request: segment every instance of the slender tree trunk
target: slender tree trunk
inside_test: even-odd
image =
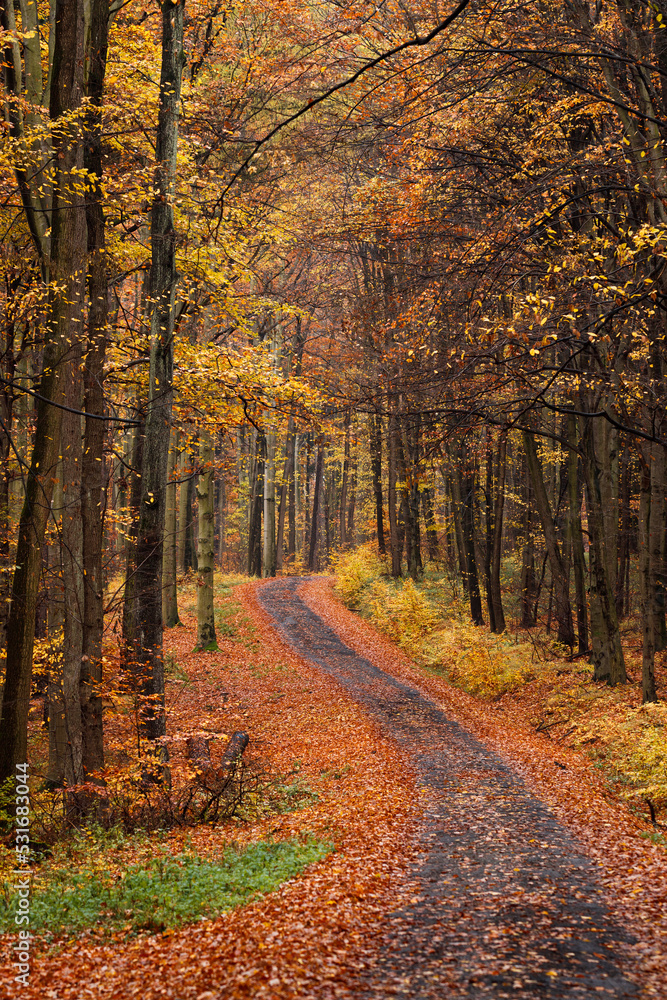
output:
[[[0,726],[3,737],[0,743],[0,782],[15,774],[15,764],[25,762],[27,755],[27,730],[37,597],[42,557],[42,547],[53,489],[54,472],[59,456],[61,416],[65,390],[65,363],[72,345],[81,341],[83,295],[85,291],[86,257],[86,221],[80,178],[83,165],[83,144],[70,122],[68,113],[80,107],[82,95],[84,0],[56,0],[55,55],[53,67],[50,112],[52,122],[55,170],[49,270],[53,282],[48,305],[47,330],[39,392],[33,451],[19,527],[16,559],[7,629],[6,675]]]
[[[83,780],[83,743],[80,686],[83,646],[84,600],[82,498],[80,475],[83,455],[82,438],[82,421],[79,412],[66,412],[63,417],[61,430],[63,497],[61,536],[62,574],[64,589],[63,666],[63,695],[67,741],[64,776],[68,786],[79,785]],[[80,348],[67,366],[67,387],[65,401],[71,411],[81,411],[83,388],[81,374]]]
[[[630,454],[627,446],[621,450],[620,471],[619,477],[620,485],[620,495],[619,552],[618,573],[616,583],[615,601],[619,622],[630,610],[625,601],[625,584],[630,556],[631,510],[630,465]]]
[[[575,640],[569,596],[569,583],[558,544],[555,524],[550,508],[543,477],[541,464],[537,452],[532,432],[523,431],[524,450],[533,488],[536,505],[542,527],[548,554],[554,588],[554,596],[555,612],[558,625],[558,642],[573,648]]]
[[[475,471],[462,475],[461,483],[462,521],[462,531],[466,557],[466,569],[472,621],[476,625],[484,625],[475,551]]]
[[[162,643],[162,556],[165,512],[167,462],[171,427],[175,273],[175,236],[172,203],[175,181],[182,70],[185,61],[183,44],[184,0],[162,0],[162,51],[154,194],[151,210],[151,253],[150,290],[152,303],[149,393],[142,467],[142,494],[137,542],[136,614],[139,657],[145,701],[142,712],[144,733],[149,740],[156,740],[166,733],[164,702],[164,669]]]
[[[313,506],[311,522],[311,527],[308,562],[308,568],[310,572],[314,572],[317,568],[317,553],[318,527],[320,508],[320,499],[322,491],[324,464],[324,441],[322,433],[318,438],[317,447],[317,452],[315,482],[313,494]]]
[[[357,479],[357,462],[356,452],[352,459],[352,464],[349,485],[349,498],[347,514],[347,525],[346,536],[348,544],[354,546],[356,542],[355,527],[355,512]]]
[[[386,556],[386,546],[384,529],[383,508],[382,473],[382,419],[381,414],[377,413],[370,416],[371,444],[371,457],[373,492],[375,503],[377,538],[379,555]]]
[[[420,512],[420,444],[421,422],[419,413],[409,418],[406,428],[404,450],[405,459],[404,466],[405,470],[406,514],[406,530],[409,541],[408,546],[408,572],[413,580],[417,580],[423,573],[423,566],[421,554]]]
[[[454,508],[458,511],[457,517],[460,523],[460,551],[463,558],[464,586],[469,599],[472,619],[475,625],[484,625],[475,551],[475,511],[474,507],[475,491],[475,471],[465,470],[463,456],[460,450],[450,458],[452,468],[449,480]]]
[[[398,579],[402,574],[402,542],[399,531],[399,520],[397,498],[399,435],[398,417],[396,413],[390,410],[389,419],[388,475],[388,510],[390,533],[391,571],[393,577]]]
[[[214,455],[211,435],[208,430],[202,430],[200,438],[200,472],[197,486],[198,508],[198,575],[197,598],[197,621],[198,625],[196,651],[214,651],[218,649],[214,618],[214,593],[213,588],[215,553],[214,530],[214,484],[213,461]]]
[[[162,599],[163,603],[162,611],[164,625],[167,629],[181,624],[178,611],[177,586],[177,507],[176,496],[177,486],[174,480],[176,461],[176,455],[178,448],[178,432],[172,432],[172,440],[168,455],[163,559]]]
[[[248,576],[261,576],[262,570],[262,522],[265,452],[265,440],[263,432],[258,432],[255,441],[254,455],[251,464],[251,484],[248,553]]]
[[[489,618],[490,632],[497,632],[495,620],[495,609],[492,597],[491,580],[491,568],[493,544],[493,456],[489,431],[487,432],[485,501],[486,526],[486,542],[484,550],[484,562],[485,580]]]
[[[293,431],[289,440],[290,457],[289,462],[288,497],[288,541],[287,552],[290,565],[295,561],[297,546],[297,492],[296,488],[297,454],[298,442],[296,433]]]
[[[339,546],[342,551],[347,547],[346,517],[347,513],[347,502],[350,464],[350,414],[348,410],[345,415],[344,424],[345,435],[344,444],[344,454],[340,495],[339,514]]]
[[[439,559],[439,545],[434,510],[434,490],[430,487],[424,489],[421,494],[427,540],[427,549],[429,561],[434,562]]]
[[[600,486],[600,468],[595,451],[594,435],[589,417],[581,435],[584,456],[583,462],[586,485],[587,506],[590,543],[589,551],[591,587],[591,627],[592,655],[595,679],[613,685],[625,683],[627,679],[616,614],[615,595],[609,581],[609,570],[604,547],[605,520],[603,514],[603,504]]]
[[[303,541],[304,563],[308,565],[308,560],[310,544],[310,538],[312,527],[310,517],[311,513],[310,508],[310,486],[312,470],[312,437],[310,433],[306,435],[306,452],[304,474],[304,528]]]
[[[103,170],[101,135],[101,119],[108,44],[109,0],[92,0],[89,7],[90,17],[87,63],[88,118],[84,156],[84,163],[94,183],[87,195],[86,214],[88,246],[88,287],[89,291],[88,342],[84,378],[84,408],[86,412],[81,478],[82,499],[84,600],[83,641],[80,691],[84,774],[89,778],[104,767],[102,700],[100,686],[102,680],[103,594],[103,553],[106,486],[104,460],[105,422],[104,380],[108,317],[108,286],[102,182]]]
[[[276,431],[271,429],[266,432],[266,460],[264,466],[264,488],[263,492],[264,514],[262,558],[262,574],[263,578],[276,576],[276,506],[275,473]]]
[[[579,482],[579,461],[576,446],[576,418],[571,414],[568,418],[568,438],[570,443],[568,483],[569,497],[569,531],[572,547],[574,573],[577,625],[578,652],[582,654],[588,652],[588,619],[585,587],[586,575],[586,568],[581,517],[581,504],[582,500]]]
[[[136,569],[136,543],[139,520],[139,512],[141,500],[141,477],[140,473],[142,462],[144,434],[143,418],[135,429],[132,445],[130,464],[132,469],[129,486],[129,514],[130,522],[128,527],[126,545],[126,562],[122,630],[123,639],[122,662],[123,668],[136,674],[136,623],[134,618],[135,604]]]
[[[504,632],[506,627],[502,598],[500,578],[502,548],[503,520],[505,492],[506,459],[507,445],[507,433],[504,429],[500,435],[498,445],[494,511],[493,518],[493,530],[491,542],[490,581],[491,599],[494,612],[494,630],[498,633]]]

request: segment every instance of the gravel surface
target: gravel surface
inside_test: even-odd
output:
[[[421,693],[390,676],[350,649],[297,595],[304,578],[284,578],[267,582],[255,592],[262,606],[275,621],[278,633],[298,654],[337,679],[346,690],[412,758],[426,795],[423,822],[419,831],[420,855],[408,881],[408,904],[389,915],[377,945],[375,965],[362,973],[354,996],[360,998],[410,997],[423,999],[452,997],[581,998],[639,998],[640,990],[629,978],[623,947],[632,941],[609,915],[593,865],[577,843],[544,804],[528,792],[520,776]]]

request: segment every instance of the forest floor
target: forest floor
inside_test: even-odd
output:
[[[192,653],[197,628],[191,594],[183,603],[183,626],[167,633],[172,665],[168,687],[169,729],[196,729],[210,739],[214,758],[233,731],[246,730],[252,739],[247,756],[278,782],[282,804],[223,824],[163,834],[161,846],[177,854],[186,845],[206,856],[226,845],[307,836],[334,843],[335,850],[274,892],[215,918],[157,934],[103,936],[96,930],[37,944],[27,989],[15,986],[10,958],[11,937],[4,936],[0,997],[38,998],[131,997],[212,1000],[380,997],[588,996],[667,997],[667,852],[650,840],[651,828],[626,808],[585,754],[538,732],[517,702],[481,702],[422,669],[333,598],[329,581],[321,578],[238,585],[220,604],[218,653]],[[277,631],[271,619],[276,599],[282,603]],[[297,645],[304,623],[310,647]]]

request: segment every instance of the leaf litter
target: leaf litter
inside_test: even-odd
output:
[[[667,873],[664,850],[641,839],[647,828],[607,795],[588,759],[573,750],[551,744],[547,737],[416,668],[399,650],[335,601],[327,581],[317,578],[299,587],[302,598],[355,652],[411,689],[417,689],[492,750],[493,760],[461,768],[446,792],[465,811],[452,818],[439,812],[439,789],[425,781],[406,742],[397,741],[339,683],[285,646],[256,598],[261,585],[247,584],[235,590],[249,624],[235,623],[240,641],[222,641],[220,653],[192,653],[195,621],[169,633],[170,651],[190,680],[171,698],[171,729],[195,725],[221,741],[240,728],[251,733],[251,753],[312,793],[298,810],[167,835],[174,852],[186,841],[202,854],[267,838],[278,840],[305,834],[335,841],[337,851],[273,893],[235,911],[168,933],[99,943],[93,933],[36,953],[25,998],[134,997],[215,1000],[243,998],[323,998],[418,996],[582,995],[563,981],[563,964],[575,957],[615,973],[619,960],[630,979],[617,979],[615,996],[633,995],[633,980],[647,996],[665,996]],[[568,926],[552,887],[522,879],[522,859],[496,872],[499,850],[514,853],[519,846],[511,824],[518,797],[510,773],[506,789],[498,790],[496,754],[565,825],[594,864],[603,895],[590,913],[586,883],[570,890],[582,903],[583,928]],[[454,863],[428,871],[428,839],[448,826],[444,852]],[[428,729],[430,707],[404,701],[387,709]],[[479,816],[492,799],[508,820],[471,831],[465,816]],[[526,951],[526,933],[556,938],[556,951]],[[549,856],[553,844],[528,830],[527,849]],[[0,996],[14,997],[11,965],[0,972]],[[626,942],[604,937],[610,913]],[[586,951],[588,926],[597,933],[596,952]],[[442,897],[464,904],[443,914]],[[472,875],[481,865],[486,874],[471,891]],[[602,978],[595,994],[602,996],[611,980]]]

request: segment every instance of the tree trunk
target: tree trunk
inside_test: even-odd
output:
[[[215,552],[214,529],[214,497],[213,446],[210,432],[203,428],[200,438],[200,472],[197,486],[198,508],[198,536],[197,641],[195,649],[199,651],[214,651],[218,649],[214,618],[214,596],[213,589]]]
[[[164,670],[162,644],[162,556],[165,512],[167,463],[171,426],[175,275],[175,237],[172,203],[175,180],[182,70],[184,63],[183,40],[184,0],[163,0],[160,95],[158,113],[154,194],[151,210],[151,248],[150,299],[152,303],[149,390],[142,468],[142,493],[137,543],[137,575],[135,599],[139,659],[145,700],[142,711],[144,735],[150,740],[156,740],[166,733],[164,702]]]
[[[317,452],[315,482],[313,494],[313,505],[311,521],[311,526],[308,561],[308,570],[313,573],[317,568],[317,547],[321,497],[323,481],[324,461],[324,441],[322,433],[318,438],[317,447]]]
[[[400,431],[397,414],[391,410],[389,416],[388,478],[388,509],[390,533],[391,571],[393,577],[398,579],[402,574],[402,540],[400,536],[397,497],[397,484],[399,472],[398,460]]]
[[[57,0],[55,22],[55,54],[52,77],[50,116],[55,126],[53,140],[55,169],[51,234],[50,276],[53,282],[50,292],[33,450],[19,526],[16,560],[7,630],[6,674],[0,728],[4,737],[0,743],[0,782],[15,774],[15,764],[25,762],[27,754],[27,730],[35,623],[35,614],[44,536],[53,489],[54,471],[59,455],[61,417],[65,388],[64,363],[72,344],[80,342],[82,326],[82,301],[85,290],[86,256],[86,218],[80,180],[83,163],[83,143],[65,116],[80,106],[82,97],[84,2],[80,0]],[[66,124],[55,125],[63,116]]]
[[[600,468],[595,451],[595,440],[589,417],[581,435],[586,492],[590,544],[589,548],[591,591],[591,638],[595,680],[605,681],[611,685],[625,683],[627,679],[617,620],[614,590],[610,587],[608,562],[605,556],[604,538],[605,524],[600,486]]]
[[[65,759],[64,776],[68,786],[79,785],[83,780],[83,745],[80,684],[83,650],[83,630],[85,591],[82,569],[83,563],[82,496],[80,475],[83,452],[82,441],[82,421],[79,413],[64,411],[61,430],[63,498],[61,533],[62,574],[64,590],[64,616],[62,662],[62,684],[67,744]],[[66,367],[67,377],[66,405],[75,411],[81,411],[83,388],[81,373],[81,353],[79,348]]]
[[[262,518],[264,478],[265,444],[264,434],[260,431],[256,436],[254,444],[254,455],[251,462],[251,482],[248,545],[248,576],[261,576],[262,568]]]
[[[264,514],[262,558],[262,576],[266,578],[275,576],[276,572],[276,506],[275,473],[276,431],[271,429],[266,432],[266,460],[264,466],[264,488],[263,492]],[[267,414],[270,421],[271,415]]]
[[[493,530],[491,542],[492,548],[490,564],[490,580],[491,600],[494,611],[494,631],[498,633],[504,632],[506,627],[502,598],[500,578],[502,547],[503,519],[505,492],[506,459],[507,445],[507,432],[502,430],[499,437],[497,460],[497,473],[495,487],[495,498],[493,518]]]
[[[423,575],[423,565],[421,555],[420,512],[420,444],[421,422],[419,414],[415,414],[406,420],[405,429],[405,440],[403,450],[406,505],[406,529],[408,564],[408,572],[412,579],[416,580]]]
[[[474,501],[475,495],[475,472],[463,470],[463,457],[460,450],[452,458],[452,467],[449,479],[453,503],[458,512],[457,516],[460,523],[460,538],[459,542],[464,562],[464,573],[465,587],[470,603],[471,617],[475,625],[484,625],[475,551],[475,541],[474,537],[475,525]]]
[[[346,528],[347,504],[350,462],[350,412],[346,411],[344,422],[345,437],[344,442],[344,455],[342,471],[339,510],[339,546],[342,551],[347,547],[347,533]]]
[[[439,545],[434,510],[434,489],[430,487],[424,489],[421,494],[425,525],[426,529],[428,558],[430,562],[436,562],[439,558]]]
[[[484,549],[484,568],[490,631],[497,632],[495,620],[495,608],[492,597],[491,586],[491,569],[493,542],[493,454],[490,437],[490,432],[487,432],[486,455],[485,511],[486,543]]]
[[[297,514],[296,503],[297,499],[296,482],[297,460],[298,455],[297,451],[298,445],[297,435],[293,430],[289,440],[290,457],[289,461],[288,498],[288,544],[287,549],[288,561],[291,565],[295,561],[297,546]]]
[[[102,185],[103,169],[101,137],[101,119],[108,44],[109,0],[93,0],[89,6],[90,18],[87,51],[87,92],[89,97],[84,163],[94,182],[87,194],[86,215],[87,228],[89,309],[88,314],[88,348],[85,360],[84,389],[85,428],[81,476],[82,502],[84,596],[83,639],[80,692],[84,774],[88,777],[102,770],[104,763],[102,698],[99,690],[102,679],[102,642],[104,622],[103,579],[104,517],[106,506],[106,485],[104,464],[105,414],[104,387],[108,316],[108,284]]]
[[[181,624],[178,611],[177,586],[177,509],[176,494],[177,486],[174,480],[176,461],[176,455],[178,448],[178,432],[173,432],[171,444],[168,455],[167,472],[166,501],[163,558],[162,603],[162,611],[164,627],[171,628]]]
[[[524,450],[533,488],[533,493],[545,540],[554,588],[554,599],[555,613],[558,625],[558,642],[573,649],[575,640],[569,596],[569,583],[557,539],[555,522],[552,516],[544,483],[541,464],[537,452],[532,432],[523,431]]]
[[[386,547],[383,514],[382,467],[382,414],[376,413],[370,416],[371,442],[371,457],[373,492],[375,502],[376,524],[378,547],[379,555],[386,556]]]
[[[579,461],[576,446],[576,419],[574,415],[568,415],[569,463],[568,482],[569,498],[568,510],[569,522],[569,532],[572,549],[575,587],[578,651],[582,655],[588,651],[588,620],[585,588],[586,568],[581,517],[581,493],[579,485]]]

